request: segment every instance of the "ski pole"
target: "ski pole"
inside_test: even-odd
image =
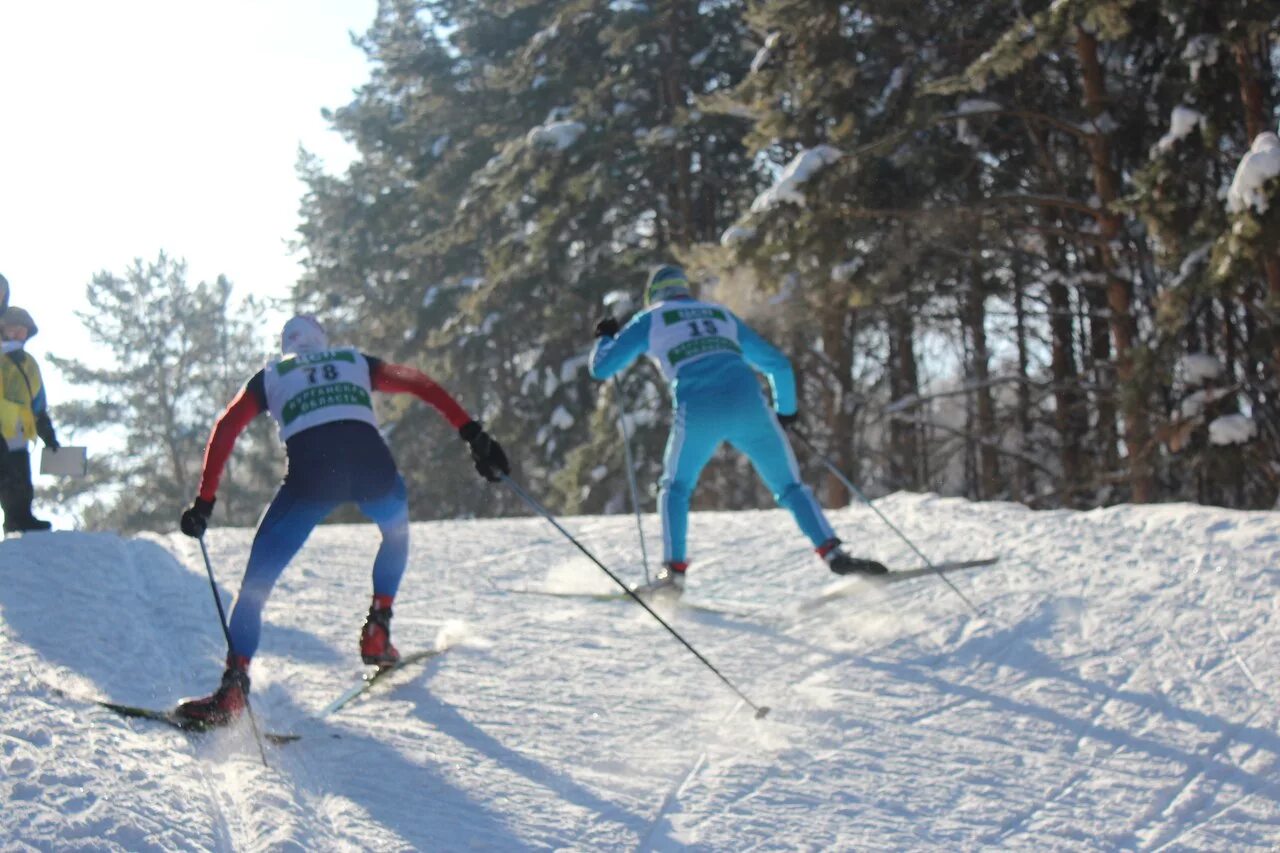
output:
[[[940,577],[960,598],[969,607],[981,618],[985,614],[956,587],[912,541],[881,512],[872,502],[835,464],[829,457],[822,453],[802,431],[793,427],[790,431],[805,445],[812,454],[858,498],[874,511],[883,522],[909,546],[922,561]]]
[[[615,375],[613,379],[618,410],[619,426],[623,436],[625,459],[631,501],[636,520],[646,584],[651,583],[646,544],[642,523],[638,489],[636,481],[634,459],[627,422],[627,414],[622,384],[619,376]],[[606,294],[603,303],[608,315],[621,324],[632,307],[632,301],[629,293],[619,290]]]
[[[561,525],[549,511],[508,476],[500,473],[501,478],[526,504],[543,517],[622,589],[629,597],[646,610],[649,614],[694,655],[740,698],[755,711],[755,718],[760,719],[768,714],[770,707],[755,704],[731,681],[713,665],[677,631],[659,615],[630,588]]]
[[[614,384],[619,416],[619,426],[623,436],[625,460],[631,501],[636,520],[646,584],[651,583],[647,554],[647,550],[642,521],[634,461],[629,432],[627,426],[627,413],[623,397],[623,390],[619,377],[614,375]]]
[[[232,648],[232,644],[227,619],[216,584],[211,562],[204,538],[203,533],[198,539],[216,607],[229,653]]]
[[[226,642],[229,656],[233,651],[228,623],[217,587],[211,562],[203,534],[198,537],[199,543],[215,603]],[[269,767],[262,739],[255,714],[251,706],[247,691],[244,698],[253,733],[258,746],[264,767]]]

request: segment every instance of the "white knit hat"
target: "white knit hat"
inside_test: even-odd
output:
[[[296,315],[284,324],[281,336],[281,350],[284,355],[307,353],[320,351],[328,348],[327,336],[323,328],[313,315]]]

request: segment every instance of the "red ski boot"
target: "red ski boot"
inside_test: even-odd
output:
[[[360,649],[362,661],[366,664],[382,667],[392,666],[400,660],[400,654],[390,641],[390,621],[392,617],[391,596],[375,596],[361,634]]]
[[[173,715],[181,721],[188,722],[195,728],[224,726],[237,719],[247,706],[247,698],[250,688],[250,680],[248,674],[249,658],[229,655],[220,686],[215,692],[207,697],[180,701]]]

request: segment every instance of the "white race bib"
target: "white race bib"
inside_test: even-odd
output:
[[[281,441],[299,432],[321,424],[343,420],[363,421],[378,426],[373,409],[370,368],[367,360],[356,349],[344,348],[296,355],[269,365],[264,372],[264,387],[269,410],[279,425]]]
[[[742,352],[738,339],[738,327],[734,317],[727,309],[715,304],[682,299],[659,303],[650,309],[649,354],[657,363],[668,380],[674,379],[682,367],[709,355],[727,353],[741,356]]]

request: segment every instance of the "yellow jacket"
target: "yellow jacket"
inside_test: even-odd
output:
[[[15,352],[0,354],[0,431],[6,443],[12,443],[16,440],[33,441],[37,438],[36,416],[46,410],[46,400],[41,373],[35,359],[20,349]]]

